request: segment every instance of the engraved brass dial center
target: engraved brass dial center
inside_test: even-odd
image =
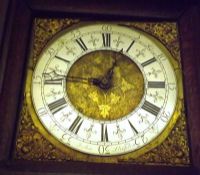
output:
[[[66,88],[67,94],[71,102],[76,108],[80,112],[86,116],[99,120],[115,120],[123,117],[133,111],[137,107],[141,100],[143,96],[144,92],[144,81],[142,73],[138,67],[133,61],[123,54],[119,52],[110,51],[104,50],[100,50],[89,53],[83,56],[74,63],[70,69],[67,75],[69,77],[78,77],[86,79],[91,79],[95,80],[95,83],[80,82],[66,81]]]

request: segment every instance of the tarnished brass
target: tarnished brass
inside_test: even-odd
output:
[[[126,56],[116,52],[110,51],[102,50],[100,51],[96,51],[85,55],[73,64],[68,74],[69,77],[73,77],[96,78],[100,80],[104,78],[110,69],[113,67],[113,71],[113,75],[110,84],[110,88],[106,89],[102,87],[93,85],[92,83],[83,83],[79,82],[67,81],[67,85],[66,87],[68,96],[72,104],[81,112],[85,115],[94,119],[101,120],[114,120],[122,117],[130,113],[137,107],[140,102],[144,92],[144,83],[143,76],[137,65]],[[113,66],[114,62],[117,65]]]
[[[152,164],[156,165],[160,164],[169,165],[179,165],[184,166],[190,164],[189,151],[187,135],[186,121],[184,107],[182,76],[180,61],[180,56],[178,38],[176,23],[122,23],[127,26],[139,28],[153,35],[163,42],[164,44],[169,50],[173,56],[169,55],[170,61],[173,66],[176,73],[178,88],[178,99],[176,108],[172,119],[164,132],[149,144],[143,148],[136,151],[135,152],[120,156],[106,157],[100,157],[83,154],[73,150],[65,146],[58,141],[46,131],[39,121],[35,113],[30,96],[30,85],[32,72],[37,61],[37,58],[42,49],[50,38],[58,31],[73,24],[78,22],[80,20],[64,19],[35,19],[35,25],[33,43],[33,50],[29,61],[29,65],[27,70],[26,91],[24,94],[24,98],[23,107],[21,111],[21,118],[18,127],[18,131],[16,139],[16,145],[14,155],[14,159],[37,160],[37,161],[46,160],[64,161],[66,160],[96,162],[105,162],[109,163],[128,162],[142,164]],[[165,49],[161,44],[157,43],[164,51]],[[102,120],[107,115],[100,115]],[[130,107],[134,110],[134,104]],[[107,65],[109,69],[111,63]],[[124,113],[117,116],[125,115]],[[141,86],[143,82],[141,78]],[[141,89],[141,94],[144,92]],[[70,94],[67,89],[67,93]],[[94,97],[90,100],[94,100]],[[140,96],[138,100],[142,97]],[[80,106],[80,110],[82,110]]]

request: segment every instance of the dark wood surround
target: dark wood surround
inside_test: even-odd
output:
[[[32,175],[39,174],[43,175],[48,174],[109,174],[156,175],[160,174],[165,175],[196,175],[200,173],[200,94],[199,92],[200,86],[200,38],[199,34],[200,30],[200,2],[193,0],[147,0],[131,1],[124,0],[120,1],[108,0],[19,0],[1,0],[0,3],[0,175],[12,174],[21,175],[25,174]],[[17,122],[19,117],[19,113],[23,92],[26,64],[28,56],[30,41],[32,22],[35,17],[42,17],[46,18],[53,17],[70,17],[79,18],[85,20],[120,20],[143,21],[168,21],[177,22],[179,29],[181,48],[181,52],[183,71],[185,100],[186,112],[188,123],[188,129],[190,144],[192,165],[188,167],[160,166],[151,166],[127,164],[102,164],[75,162],[51,162],[17,161],[12,159],[12,148],[15,136]]]

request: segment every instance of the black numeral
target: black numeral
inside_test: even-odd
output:
[[[62,83],[63,79],[61,78],[56,79],[46,80],[44,82],[45,85],[62,85]]]
[[[135,41],[133,40],[129,46],[126,51],[128,54],[129,51],[133,45]]]
[[[110,33],[102,33],[103,42],[103,46],[106,47],[110,47],[111,36]]]
[[[134,133],[138,134],[138,131],[136,129],[128,119],[128,121],[130,126]]]
[[[101,124],[101,141],[104,142],[108,142],[108,137],[107,126],[103,124]]]
[[[165,88],[165,82],[163,81],[149,81],[148,84],[148,88]]]
[[[83,51],[86,51],[88,49],[85,44],[81,38],[77,38],[79,39],[76,39],[76,41]]]
[[[65,99],[63,98],[60,99],[49,104],[48,105],[50,111],[54,114],[56,113],[65,107],[66,103],[67,104]]]
[[[66,59],[56,55],[55,58],[56,58],[67,63],[70,63],[70,61]]]
[[[147,101],[145,101],[142,107],[142,109],[143,109],[152,114],[156,116],[157,116],[160,111],[160,108],[153,104]]]
[[[156,61],[156,58],[154,57],[142,63],[141,65],[144,67]]]
[[[73,133],[77,134],[83,122],[82,118],[79,116],[77,116],[77,117],[72,124],[69,129],[69,131],[73,132]]]

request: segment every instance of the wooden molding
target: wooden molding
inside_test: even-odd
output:
[[[0,103],[0,174],[26,174],[30,175],[39,174],[44,174],[48,175],[51,171],[54,175],[59,172],[59,174],[109,174],[113,173],[118,174],[135,174],[140,175],[147,174],[178,175],[176,174],[186,175],[188,174],[193,175],[200,173],[200,142],[199,138],[200,132],[200,95],[199,91],[200,85],[200,42],[199,38],[200,24],[200,4],[196,1],[183,0],[182,2],[175,0],[162,1],[154,0],[146,1],[142,0],[138,1],[129,1],[125,0],[121,2],[117,1],[96,1],[88,0],[84,1],[78,0],[47,0],[11,0],[8,7],[10,13],[6,13],[4,27],[7,32],[3,32],[4,37],[0,41],[0,58],[5,68],[1,69],[2,81],[0,81],[1,90]],[[114,19],[144,21],[173,21],[178,23],[180,31],[181,51],[183,69],[185,94],[185,104],[187,112],[187,116],[190,140],[192,166],[186,167],[145,166],[129,164],[101,164],[74,162],[46,162],[20,161],[12,160],[11,152],[14,141],[20,107],[23,94],[25,71],[29,49],[32,22],[35,17],[76,17],[86,19],[90,17],[97,19],[105,19],[110,20]],[[0,5],[6,2],[6,0],[1,0]]]

